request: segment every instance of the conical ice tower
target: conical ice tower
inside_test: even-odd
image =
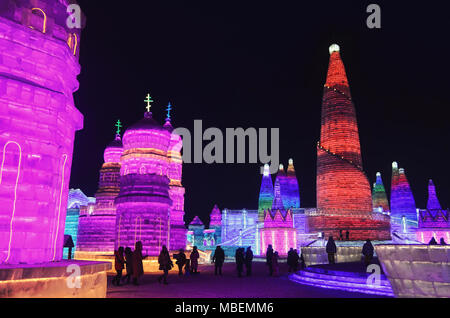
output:
[[[269,166],[267,163],[264,167],[264,173],[262,178],[260,191],[258,205],[258,215],[259,221],[264,221],[264,210],[272,209],[273,196],[274,190],[271,176],[269,170]]]
[[[289,159],[287,171],[285,179],[284,184],[281,189],[282,190],[281,195],[283,203],[284,209],[295,208],[300,208],[300,203],[299,188],[297,179],[293,163],[293,159]]]
[[[389,205],[387,197],[383,183],[381,177],[381,173],[377,171],[376,177],[376,181],[373,186],[372,193],[373,207],[374,211],[383,212],[388,212],[389,210]]]
[[[397,173],[395,171],[398,166],[392,167],[396,169],[394,169],[393,174],[393,183],[391,191],[391,218],[393,218],[393,222],[399,223],[403,217],[410,221],[417,222],[417,215],[415,201],[408,181],[406,177],[405,171],[403,168],[399,168]]]
[[[432,180],[430,178],[428,188],[428,196],[427,209],[430,210],[440,210],[442,209],[436,194],[436,190]]]
[[[390,239],[389,223],[387,219],[374,219],[372,212],[372,201],[370,184],[362,166],[359,135],[354,105],[351,98],[349,86],[344,66],[340,56],[338,45],[334,44],[329,47],[330,56],[328,72],[323,94],[321,126],[321,137],[317,147],[317,207],[319,216],[309,218],[310,228],[321,232],[325,232],[326,236],[330,235],[339,236],[339,230],[349,230],[351,240],[380,239]]]

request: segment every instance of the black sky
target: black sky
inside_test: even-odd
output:
[[[368,29],[366,25],[366,6],[374,1],[128,1],[78,0],[87,18],[87,25],[82,34],[80,88],[75,95],[75,103],[84,116],[84,130],[77,132],[70,187],[81,189],[91,197],[97,189],[98,175],[103,159],[103,149],[114,138],[114,123],[119,117],[127,127],[143,117],[145,95],[150,92],[154,99],[153,114],[161,123],[165,116],[165,108],[169,99],[174,106],[172,124],[192,129],[194,119],[203,119],[203,128],[252,127],[280,128],[280,159],[286,165],[289,157],[294,159],[303,207],[315,207],[316,143],[319,139],[321,100],[329,59],[328,46],[334,42],[340,45],[357,113],[364,166],[372,184],[379,170],[388,191],[390,186],[391,162],[395,160],[405,169],[418,207],[426,206],[428,178],[434,179],[442,206],[448,207],[450,190],[449,145],[450,132],[447,111],[450,104],[449,84],[450,68],[448,61],[450,47],[447,33],[450,28],[447,7],[416,5],[410,2],[376,1],[381,6],[382,30]],[[222,208],[256,208],[261,178],[257,164],[226,165],[184,164],[183,169],[183,183],[186,188],[185,207],[187,220],[198,214],[205,219],[216,202]]]

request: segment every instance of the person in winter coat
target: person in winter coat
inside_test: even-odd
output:
[[[182,276],[183,274],[183,268],[186,263],[186,256],[184,252],[184,249],[180,249],[178,254],[177,254],[173,257],[176,259],[176,263],[178,267],[179,271],[179,275]]]
[[[198,246],[194,246],[192,251],[190,255],[191,265],[191,269],[192,273],[198,273],[198,265],[199,253],[197,247]]]
[[[144,274],[143,265],[143,261],[147,256],[143,257],[142,252],[143,247],[141,241],[137,241],[135,245],[135,249],[133,253],[132,259],[133,269],[133,283],[134,285],[138,285],[138,279]]]
[[[161,285],[162,282],[166,285],[168,284],[167,279],[168,274],[169,270],[173,267],[173,264],[166,246],[164,244],[158,258],[159,268],[159,269],[163,271],[163,275],[159,276],[158,280]]]
[[[290,272],[294,271],[295,262],[294,259],[294,249],[292,248],[290,248],[289,252],[288,250],[287,258],[288,272]]]
[[[127,274],[123,277],[122,282],[126,280],[125,279],[127,280],[127,284],[129,284],[132,276],[133,266],[132,261],[133,253],[130,247],[126,247],[125,250],[125,258],[126,270]]]
[[[272,258],[273,276],[278,276],[279,274],[279,265],[278,260],[279,262],[279,256],[278,252],[275,252]]]
[[[272,245],[268,245],[268,247],[266,253],[266,264],[269,268],[269,275],[272,276],[273,274],[273,254],[274,256]]]
[[[242,277],[242,275],[245,259],[244,253],[244,249],[243,248],[239,248],[236,250],[235,257],[236,265],[238,276],[238,277]]]
[[[429,245],[438,245],[438,244],[434,237],[433,236],[429,242]]]
[[[299,256],[297,249],[294,249],[293,254],[293,266],[294,272],[297,272],[298,270],[300,257]]]
[[[335,254],[337,253],[337,249],[336,245],[332,236],[330,236],[327,243],[326,247],[326,251],[328,255],[329,264],[335,264]]]
[[[253,253],[250,246],[249,246],[246,251],[245,256],[246,276],[251,276],[252,268]]]
[[[122,272],[124,268],[125,259],[124,258],[124,249],[123,247],[119,247],[117,251],[114,251],[115,257],[115,269],[117,273],[117,275],[113,278],[112,283],[113,285],[120,286],[120,282],[122,277]]]
[[[374,248],[370,240],[371,239],[367,239],[365,244],[363,246],[362,253],[364,256],[364,262],[365,266],[367,266],[369,265],[373,258],[374,252]]]
[[[215,265],[215,275],[222,275],[222,268],[225,258],[225,254],[223,249],[219,246],[217,246],[212,260]]]

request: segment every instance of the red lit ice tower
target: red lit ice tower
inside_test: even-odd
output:
[[[169,160],[167,156],[170,144],[171,133],[153,119],[150,110],[152,99],[147,94],[147,111],[142,119],[127,129],[123,137],[123,154],[121,158],[121,172],[120,192],[115,201],[117,213],[116,218],[116,235],[115,249],[120,246],[134,248],[136,242],[141,241],[143,245],[143,255],[157,256],[161,249],[162,245],[168,245],[168,221],[172,202],[169,195],[169,185],[170,179],[168,178]]]
[[[94,207],[91,212],[90,209],[84,209],[80,212],[77,241],[77,255],[81,256],[81,252],[102,252],[110,254],[114,252],[114,248],[116,225],[116,207],[114,202],[120,190],[120,162],[123,151],[123,147],[120,133],[121,123],[120,119],[116,124],[117,129],[115,138],[106,148],[104,152],[104,162],[100,171],[99,185],[96,195],[96,202]]]
[[[325,84],[322,104],[321,137],[317,147],[317,215],[308,218],[310,231],[324,232],[326,236],[332,235],[338,238],[340,230],[349,231],[350,240],[385,240],[390,239],[390,228],[388,219],[381,216],[375,217],[372,212],[372,203],[371,190],[368,179],[362,167],[362,163],[358,130],[354,105],[351,98],[349,86],[344,66],[340,56],[338,45],[334,44],[329,47],[330,57],[327,79]]]
[[[181,136],[173,132],[173,128],[171,124],[171,119],[170,114],[172,107],[169,102],[167,109],[167,117],[164,126],[171,134],[168,155],[169,165],[168,174],[170,180],[169,187],[169,193],[172,204],[170,211],[169,226],[170,229],[169,234],[169,244],[167,247],[171,250],[177,250],[182,248],[186,248],[187,240],[187,229],[184,222],[184,200],[185,188],[183,187],[181,182],[182,178],[182,155],[181,157],[182,140]]]
[[[66,24],[67,14],[67,2],[54,0],[26,1],[1,0],[0,9],[0,199],[0,264],[37,263],[62,260],[65,222],[75,131],[83,128],[83,116],[75,106],[72,94],[80,87],[76,77],[80,72],[79,57],[80,29],[69,29]]]

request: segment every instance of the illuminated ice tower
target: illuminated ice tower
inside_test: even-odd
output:
[[[428,194],[427,209],[430,210],[442,210],[442,209],[436,194],[436,189],[434,184],[432,180],[430,178],[428,188]]]
[[[259,198],[258,205],[258,218],[261,223],[264,219],[264,211],[272,208],[273,196],[273,190],[274,192],[272,180],[269,170],[269,165],[265,163],[264,167],[264,171],[261,183]]]
[[[385,188],[382,181],[381,174],[382,173],[378,172],[376,174],[376,181],[373,185],[372,194],[373,206],[373,210],[379,212],[386,212],[390,211],[386,193]]]
[[[284,185],[281,189],[281,195],[283,203],[284,208],[287,209],[293,208],[295,209],[300,208],[300,202],[299,187],[294,167],[293,163],[293,159],[289,159],[287,171],[286,176],[284,180]]]
[[[382,240],[390,238],[390,229],[388,219],[378,215],[375,217],[372,212],[372,203],[371,190],[368,179],[363,169],[355,110],[351,97],[350,90],[344,66],[340,56],[338,45],[334,44],[329,47],[330,57],[328,72],[323,95],[321,125],[321,137],[317,147],[317,215],[308,218],[310,231],[325,232],[326,237],[332,234],[335,238],[339,236],[339,230],[348,230],[350,234],[350,240],[358,240],[375,239]]]
[[[222,215],[220,210],[217,205],[218,204],[215,204],[212,211],[211,210],[209,228],[210,230],[214,230],[214,240],[216,245],[218,245],[221,243],[221,239],[222,219]]]
[[[66,24],[67,17],[67,1],[45,0],[34,1],[28,0],[1,0],[0,5],[0,150],[0,264],[36,263],[61,260],[63,252],[64,229],[75,132],[83,128],[83,116],[74,105],[73,94],[80,87],[76,77],[80,72],[79,57],[80,29],[69,29]]]
[[[186,248],[186,238],[187,230],[184,221],[184,200],[185,188],[183,187],[181,182],[182,178],[182,155],[181,157],[182,140],[181,136],[173,132],[173,128],[171,124],[171,117],[170,113],[173,108],[169,102],[167,109],[167,117],[164,126],[171,134],[171,136],[168,153],[169,166],[168,175],[170,180],[169,187],[169,194],[172,204],[170,211],[169,226],[170,230],[169,235],[169,244],[167,247],[171,250],[177,250],[181,248]]]
[[[399,231],[403,233],[409,232],[408,228],[417,228],[417,212],[414,198],[408,181],[406,177],[405,171],[403,168],[399,168],[397,162],[393,162],[392,166],[393,170],[392,174],[391,193],[391,226],[393,231]]]
[[[141,120],[127,129],[123,137],[123,154],[121,158],[121,172],[120,192],[115,201],[117,209],[116,224],[117,235],[115,245],[115,249],[120,246],[134,248],[136,241],[142,241],[144,255],[156,256],[160,252],[162,245],[168,245],[169,235],[168,223],[172,201],[169,195],[169,186],[170,180],[168,176],[169,164],[168,154],[171,137],[171,133],[153,119],[150,110],[152,99],[147,94],[147,111]]]
[[[123,151],[123,147],[120,132],[121,125],[120,119],[116,124],[117,129],[115,138],[106,148],[104,152],[104,162],[100,171],[99,186],[95,195],[96,203],[92,211],[85,209],[84,213],[80,213],[78,234],[77,241],[77,252],[98,252],[113,253],[116,227],[116,207],[114,201],[119,193],[120,177],[120,161]]]
[[[290,248],[296,248],[297,244],[296,229],[294,228],[293,217],[291,209],[284,209],[281,197],[280,180],[278,177],[275,182],[274,193],[274,199],[272,208],[264,211],[264,221],[260,239],[261,245],[261,254],[265,254],[268,245],[272,245],[273,249],[278,252],[280,256],[286,256]]]

